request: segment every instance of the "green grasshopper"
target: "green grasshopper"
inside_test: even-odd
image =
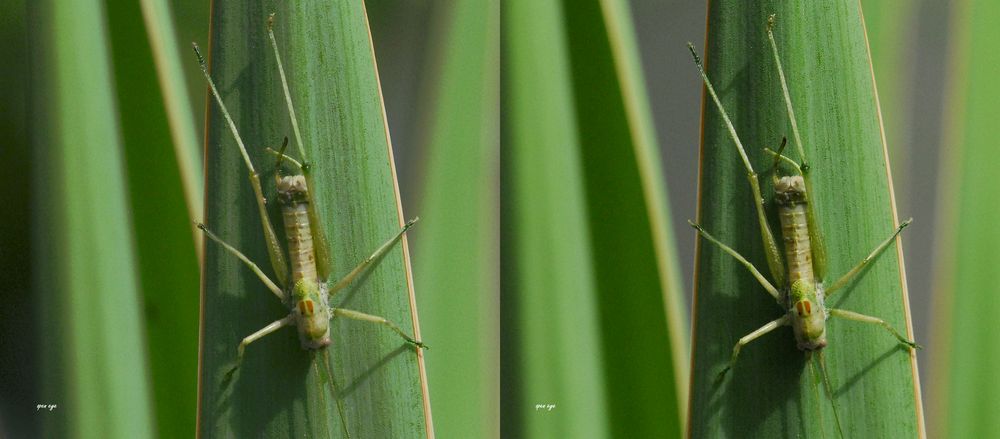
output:
[[[811,201],[810,168],[806,161],[785,78],[772,31],[774,20],[773,14],[768,21],[767,32],[800,161],[796,162],[782,154],[787,140],[782,140],[781,147],[776,151],[764,149],[775,158],[772,176],[784,250],[783,255],[767,221],[757,173],[753,170],[745,150],[703,67],[701,60],[690,42],[688,46],[709,94],[718,109],[742,159],[750,183],[769,270],[775,283],[768,281],[754,265],[736,251],[718,240],[697,224],[689,221],[700,235],[739,261],[777,302],[785,313],[741,338],[734,347],[730,361],[719,373],[718,380],[722,379],[735,364],[741,349],[758,338],[782,326],[791,326],[799,349],[808,353],[818,352],[828,394],[832,393],[822,360],[822,349],[827,346],[826,319],[833,317],[880,325],[909,349],[920,348],[914,341],[907,339],[882,319],[842,309],[829,308],[824,304],[827,299],[850,282],[872,261],[894,242],[899,233],[912,222],[912,218],[903,222],[864,259],[828,287],[824,285],[827,257],[824,242]],[[795,175],[778,177],[777,172],[780,163],[784,163],[794,169]],[[838,416],[837,424],[843,436]]]
[[[392,330],[409,343],[419,348],[428,348],[423,343],[411,337],[394,323],[382,317],[347,309],[333,307],[330,301],[332,296],[350,284],[361,274],[379,262],[417,220],[411,220],[397,233],[341,279],[331,283],[329,247],[310,192],[314,186],[291,99],[285,74],[273,32],[273,13],[267,24],[268,37],[276,59],[291,123],[302,161],[298,161],[286,155],[287,136],[280,152],[267,148],[276,158],[275,180],[288,249],[287,261],[268,216],[259,176],[255,170],[234,122],[220,96],[197,45],[193,46],[202,71],[242,154],[256,199],[271,264],[278,282],[274,282],[253,262],[242,253],[216,236],[203,224],[197,225],[212,240],[246,264],[275,296],[290,309],[288,315],[269,324],[239,342],[236,363],[226,374],[226,383],[242,362],[246,346],[286,326],[296,326],[301,346],[304,350],[317,351],[331,344],[329,320],[339,317],[380,324]],[[294,175],[282,175],[281,168],[284,161],[293,164],[301,173]]]

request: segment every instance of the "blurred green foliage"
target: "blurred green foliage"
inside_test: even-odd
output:
[[[426,65],[437,74],[429,83],[432,98],[425,101],[429,122],[423,190],[419,213],[423,221],[415,234],[415,272],[423,338],[433,340],[434,350],[427,358],[430,394],[434,396],[435,432],[442,437],[498,438],[500,433],[499,416],[499,240],[497,207],[499,203],[499,95],[500,1],[463,0],[453,3],[438,14],[437,52]]]
[[[501,393],[505,434],[529,437],[668,437],[681,434],[684,413],[686,366],[686,325],[679,298],[681,290],[672,241],[665,225],[668,215],[665,192],[627,3],[618,1],[555,2],[512,1],[505,3],[503,37],[505,42],[502,116],[504,156],[501,264],[503,268],[503,380],[510,383]]]
[[[934,309],[933,359],[931,363],[930,400],[933,437],[988,437],[996,435],[997,419],[995,414],[1000,407],[1000,384],[994,377],[1000,357],[1000,348],[986,335],[998,332],[995,268],[999,262],[997,249],[1000,244],[1000,203],[996,195],[996,175],[1000,160],[996,140],[996,104],[1000,98],[1000,86],[996,85],[996,67],[1000,62],[1000,53],[996,49],[996,42],[1000,40],[1000,5],[991,1],[966,0],[955,2],[953,24],[956,34],[949,59],[948,98],[944,140],[950,146],[943,151],[939,198],[942,223],[939,232]]]

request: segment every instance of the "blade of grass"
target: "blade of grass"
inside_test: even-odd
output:
[[[504,273],[501,327],[505,329],[502,351],[502,380],[511,384],[502,388],[504,434],[513,437],[605,437],[610,431],[607,412],[606,391],[602,383],[602,361],[596,280],[593,275],[580,146],[571,85],[567,82],[571,69],[561,5],[553,1],[535,2],[522,0],[505,2],[502,26],[506,52],[502,56],[505,66],[503,114],[503,144],[511,145],[500,162],[510,164],[502,178],[506,186],[501,203],[505,208],[501,235],[506,238],[500,254]]]
[[[163,97],[163,102],[169,124],[175,158],[179,170],[195,244],[198,250],[197,255],[201,256],[202,234],[192,225],[203,218],[204,198],[202,151],[198,140],[192,110],[193,106],[188,96],[189,91],[184,73],[183,64],[175,32],[169,3],[164,0],[141,0],[140,5],[148,39],[157,68],[156,71]]]
[[[790,130],[774,63],[765,32],[768,14],[778,14],[775,35],[811,170],[814,202],[827,243],[829,282],[848,270],[892,231],[897,220],[867,47],[858,2],[847,1],[821,5],[766,2],[719,1],[711,4],[708,16],[707,70],[758,172],[765,172],[772,162],[762,150],[766,146],[774,147]],[[806,370],[805,354],[797,350],[790,329],[781,329],[745,347],[733,371],[720,386],[714,383],[736,340],[783,313],[743,267],[716,247],[701,243],[697,256],[690,431],[691,437],[781,437],[837,435],[830,403],[825,395],[815,398],[813,377]],[[833,319],[828,324],[829,345],[825,351],[833,391],[846,437],[911,437],[924,435],[915,358],[877,326]],[[699,219],[707,230],[763,268],[765,263],[746,174],[717,110],[707,101],[704,109]],[[827,305],[884,318],[890,325],[910,335],[904,268],[897,250],[885,252],[851,288],[840,292]],[[763,178],[765,195],[773,192],[768,178]]]
[[[676,263],[665,221],[669,218],[658,158],[628,10],[624,2],[512,2],[504,26],[508,40],[504,111],[512,146],[508,181],[511,187],[501,204],[512,209],[501,258],[503,266],[512,266],[504,276],[504,328],[517,328],[517,335],[505,335],[503,372],[514,388],[503,395],[505,427],[515,436],[538,437],[670,437],[681,433],[685,351]]]
[[[424,291],[420,299],[424,336],[436,345],[428,362],[439,367],[429,369],[431,390],[435,396],[436,430],[443,437],[499,438],[499,245],[497,208],[499,203],[499,30],[500,10],[498,1],[465,0],[453,3],[444,13],[447,17],[441,50],[443,61],[434,91],[432,127],[427,145],[429,156],[420,214],[424,223],[415,235],[419,243],[415,269]]]
[[[39,250],[35,262],[35,278],[43,305],[38,326],[45,378],[42,396],[61,410],[45,426],[45,436],[122,438],[151,437],[153,428],[136,268],[121,155],[122,154],[102,5],[96,1],[72,2],[40,2],[32,4],[33,24],[34,87],[37,116],[32,123],[35,137],[34,186],[38,191],[35,206],[35,241]]]
[[[614,436],[622,437],[661,437],[681,434],[687,398],[688,354],[686,313],[683,308],[681,278],[677,264],[659,152],[651,116],[628,2],[617,0],[581,2],[563,0],[570,43],[576,115],[579,122],[591,237],[595,249],[593,266],[599,286],[602,335],[605,352],[605,376]],[[643,402],[639,407],[629,402],[638,400]],[[630,292],[624,301],[622,291]]]
[[[189,219],[191,185],[188,164],[177,160],[172,145],[179,139],[171,134],[171,126],[177,128],[178,122],[166,123],[182,115],[170,114],[181,110],[190,124],[192,118],[188,104],[173,109],[170,104],[178,93],[186,100],[186,90],[160,89],[154,67],[154,55],[145,34],[154,31],[135,24],[143,22],[139,3],[122,1],[112,3],[108,9],[109,33],[112,45],[118,105],[121,110],[122,131],[132,219],[136,234],[136,245],[151,369],[150,373],[156,412],[157,430],[160,437],[188,437],[195,429],[197,368],[198,290],[199,283],[197,254],[191,234],[192,223]],[[201,170],[197,168],[195,177],[200,188]],[[189,125],[184,130],[193,138],[193,126]],[[202,205],[196,200],[199,212]],[[165,29],[154,29],[160,34]]]
[[[266,40],[265,22],[270,11],[276,12],[275,31],[312,168],[314,201],[331,245],[332,276],[342,276],[403,225],[387,128],[363,4],[345,0],[321,4],[288,5],[276,2],[215,3],[212,18],[211,72],[265,184],[265,197],[274,200],[272,173],[274,158],[264,151],[264,146],[276,146],[291,132],[274,56]],[[353,437],[414,437],[433,436],[421,357],[395,335],[381,326],[334,319],[331,329],[333,345],[315,355],[301,349],[295,329],[285,328],[251,345],[230,393],[221,393],[222,374],[235,358],[238,341],[288,312],[239,261],[216,246],[207,245],[204,261],[199,433],[205,436],[337,436],[343,430],[334,395],[342,397],[348,428]],[[206,163],[206,221],[220,236],[271,273],[245,165],[215,103],[210,108]],[[405,240],[367,276],[332,300],[332,304],[383,316],[418,336]],[[340,392],[335,392],[323,365],[327,359]],[[272,211],[272,222],[280,225],[278,215]]]
[[[1000,207],[994,190],[997,163],[995,110],[1000,88],[995,82],[995,67],[1000,60],[994,46],[1000,34],[996,25],[1000,20],[1000,4],[970,0],[956,3],[952,29],[956,30],[950,61],[949,84],[944,143],[949,146],[943,152],[940,198],[942,225],[937,259],[940,263],[935,276],[935,333],[930,351],[937,352],[931,371],[932,430],[936,437],[972,437],[993,435],[996,429],[995,413],[1000,406],[1000,389],[993,375],[999,353],[995,343],[985,342],[975,334],[989,334],[997,332],[994,270],[998,263]]]

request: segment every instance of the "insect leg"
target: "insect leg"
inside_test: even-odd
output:
[[[807,222],[809,227],[814,271],[818,279],[824,279],[826,272],[826,252],[825,241],[818,223],[815,211],[815,193],[812,189],[809,173],[810,167],[805,156],[803,145],[794,113],[783,69],[781,64],[773,34],[773,28],[775,20],[775,15],[771,14],[768,19],[767,32],[774,60],[776,65],[786,107],[794,138],[801,162],[799,169],[800,173],[803,177],[807,197],[806,212]]]
[[[239,251],[219,238],[207,228],[204,224],[198,223],[197,227],[203,231],[209,238],[218,243],[226,250],[233,254],[247,265],[260,279],[281,301],[285,300],[283,291],[272,281],[268,278],[256,264]]]
[[[742,347],[748,344],[758,338],[790,322],[787,314],[766,324],[754,331],[741,338],[734,347],[730,361],[719,374],[717,379],[721,380],[725,375],[735,364],[738,356]]]
[[[698,224],[689,221],[689,224],[696,229],[704,237],[721,248],[736,259],[747,268],[758,281],[780,305],[781,300],[779,291],[754,267],[755,266],[733,249],[725,245],[709,234]]]
[[[301,169],[303,165],[302,163],[289,156],[281,151],[275,150],[269,147],[266,147],[265,150],[270,153],[274,155],[278,158],[279,165],[281,161],[288,161],[297,167]],[[287,136],[286,141],[287,143]]]
[[[801,169],[797,163],[788,157],[783,155],[768,148],[765,148],[764,151],[768,154],[774,156],[776,161],[776,164],[780,162],[784,162],[790,166],[792,166],[797,172],[801,174]],[[775,165],[775,170],[777,167]]]
[[[751,188],[758,217],[758,221],[767,259],[768,266],[774,280],[780,285],[785,284],[785,268],[781,251],[768,224],[764,209],[764,201],[761,194],[759,180],[751,165],[741,142],[730,119],[724,109],[712,85],[692,44],[688,43],[689,49],[710,96],[720,112],[726,126],[743,162]]]
[[[222,386],[226,387],[232,378],[234,373],[241,366],[246,346],[259,339],[274,332],[283,327],[294,324],[294,314],[291,314],[281,319],[274,321],[263,328],[244,338],[239,345],[237,358],[235,364],[226,372],[222,381]]]
[[[274,13],[268,16],[267,27],[268,37],[275,56],[285,99],[293,131],[302,161],[299,166],[306,180],[306,184],[309,190],[306,194],[307,198],[307,214],[310,222],[312,238],[314,243],[315,260],[318,278],[325,280],[329,278],[330,268],[329,244],[313,201],[314,186],[310,171],[310,165],[305,152],[301,134],[292,102],[287,80],[273,31]]]
[[[768,17],[767,31],[768,37],[772,51],[772,54],[776,65],[785,103],[798,153],[803,166],[807,166],[804,150],[790,98],[784,72],[779,58],[775,41],[773,35],[773,28],[775,20],[775,14]]]
[[[837,290],[843,287],[858,275],[867,265],[884,251],[895,239],[901,232],[906,227],[912,222],[912,217],[899,225],[892,235],[881,243],[866,257],[854,267],[831,285],[825,292],[827,298]]]
[[[242,360],[246,346],[259,339],[274,332],[283,327],[294,324],[294,314],[290,314],[287,316],[273,322],[261,329],[243,339],[238,348],[238,363]]]
[[[429,349],[430,348],[421,342],[416,340],[408,335],[395,324],[382,317],[351,310],[340,308],[331,308],[331,315],[335,317],[343,317],[361,321],[365,321],[384,325],[395,332],[409,343],[419,348]]]
[[[226,121],[239,147],[242,156],[249,171],[249,177],[255,194],[270,259],[277,278],[282,284],[286,284],[288,270],[284,255],[266,211],[266,203],[260,183],[259,176],[254,169],[243,142],[233,121],[208,71],[206,63],[196,43],[192,43],[193,49],[199,61],[200,67],[210,87],[211,92],[219,106]]]
[[[268,38],[269,38],[276,60],[285,98],[286,104],[288,108],[294,135],[298,146],[300,155],[305,163],[307,162],[301,135],[294,109],[290,96],[289,88],[280,55],[277,46],[273,31],[274,13],[271,13],[268,18],[267,25]]]
[[[401,230],[394,236],[384,243],[371,255],[358,265],[350,272],[329,289],[329,295],[332,296],[352,282],[357,276],[365,271],[372,265],[380,260],[401,238],[405,232],[417,222],[420,218],[414,218],[405,224]]]
[[[910,340],[906,339],[898,332],[882,319],[846,310],[829,308],[828,311],[831,316],[838,317],[859,322],[877,324],[881,326],[888,331],[902,343],[911,348],[920,349],[923,347]]]

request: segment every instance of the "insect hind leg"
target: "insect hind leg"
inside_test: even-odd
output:
[[[375,323],[385,326],[396,333],[407,342],[418,348],[429,349],[429,347],[420,341],[413,338],[406,333],[394,323],[383,317],[368,314],[352,310],[340,308],[331,308],[331,315],[335,317],[344,317],[350,319]]]
[[[750,272],[772,297],[780,304],[781,301],[779,292],[759,271],[755,266],[744,257],[730,247],[724,244],[704,230],[699,224],[689,221],[689,224],[697,230],[699,234],[712,243],[716,245],[736,259],[750,271]]]
[[[741,141],[729,117],[704,69],[701,59],[698,55],[692,43],[688,42],[688,47],[705,85],[706,90],[722,116],[723,121],[733,141],[742,160],[750,184],[762,239],[764,246],[769,270],[776,283],[784,285],[786,274],[782,254],[773,233],[770,228],[764,210],[764,206],[758,176],[754,171]]]
[[[385,256],[402,237],[408,229],[412,227],[420,218],[414,218],[405,224],[401,230],[395,235],[384,243],[377,249],[370,256],[360,263],[328,290],[331,297],[344,288],[360,275],[379,262],[381,258]]]
[[[256,263],[253,262],[241,252],[218,237],[213,233],[202,223],[196,223],[197,227],[203,231],[209,238],[222,246],[227,251],[234,255],[248,266],[277,298],[284,302],[284,293],[271,279],[266,276]]]
[[[866,315],[851,311],[831,308],[828,311],[832,317],[837,317],[845,319],[864,323],[877,324],[890,333],[902,344],[907,346],[912,349],[922,349],[922,346],[913,341],[904,337],[894,328],[882,319],[875,317]]]

